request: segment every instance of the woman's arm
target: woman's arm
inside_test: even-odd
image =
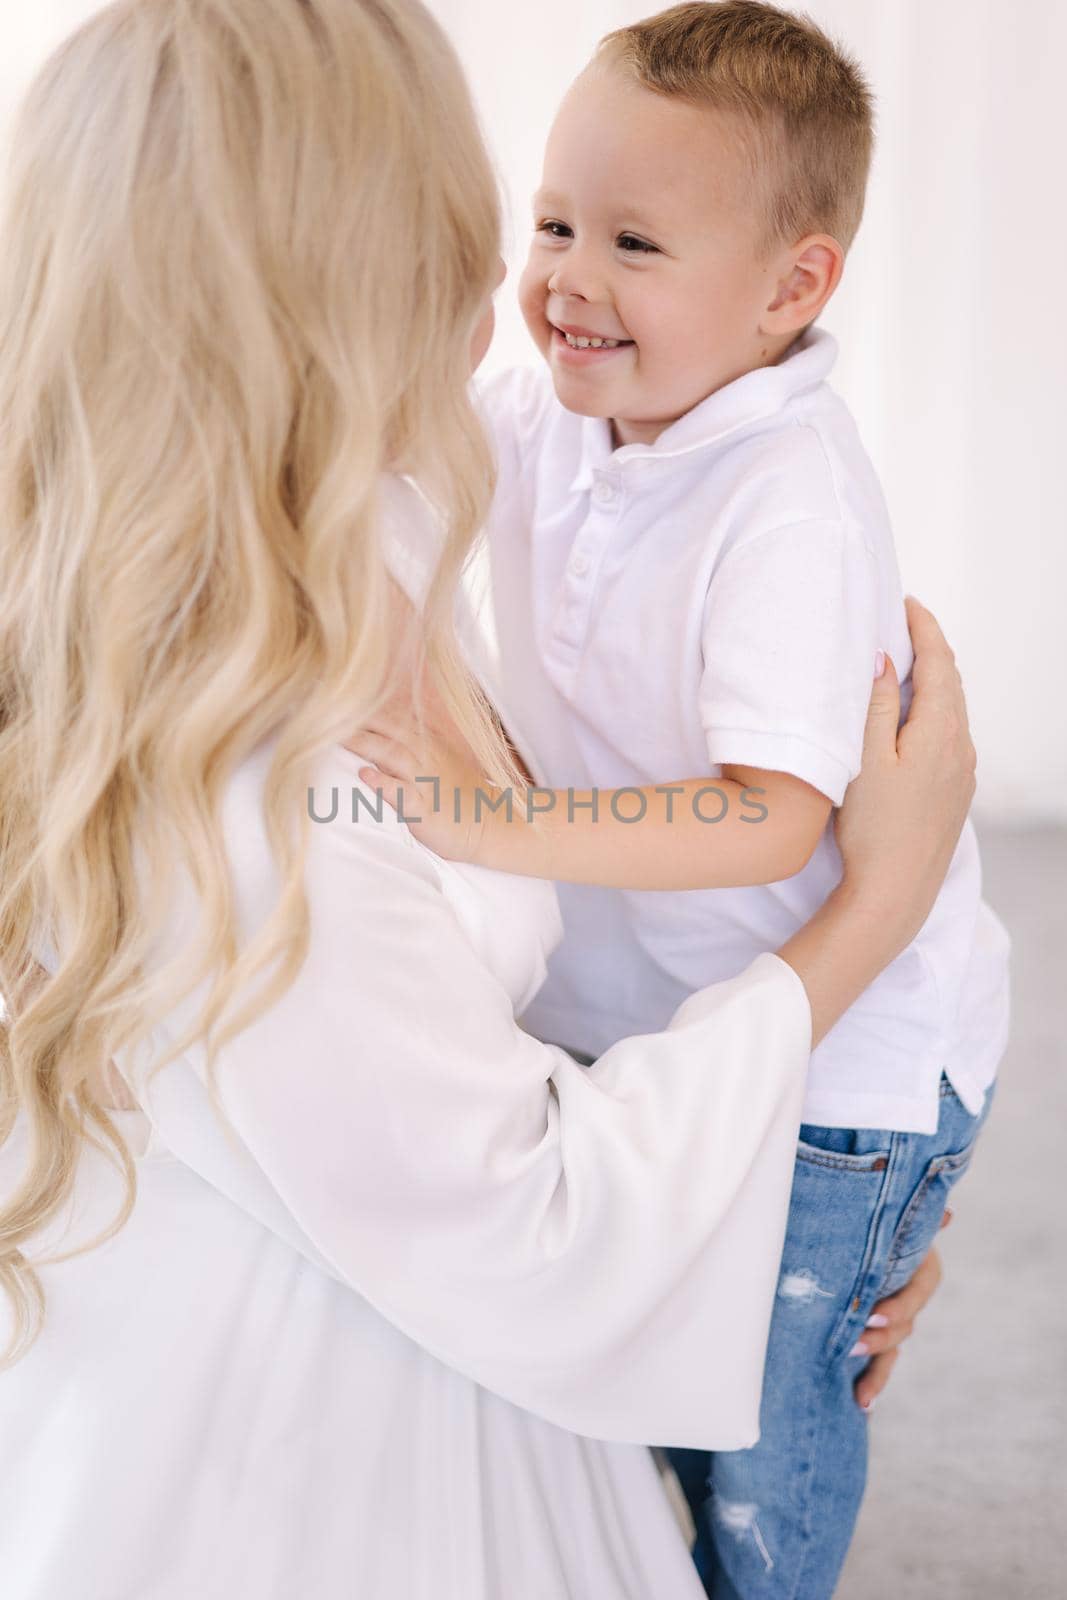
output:
[[[865,733],[862,771],[849,787],[835,826],[844,868],[841,884],[801,930],[778,951],[801,977],[811,1005],[813,1048],[889,962],[911,942],[928,916],[947,871],[974,795],[976,760],[956,661],[931,613],[910,597],[906,605],[915,654],[912,676],[914,697],[907,722],[899,728],[899,686],[891,660],[874,685]]]

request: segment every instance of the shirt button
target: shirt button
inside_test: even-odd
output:
[[[572,557],[569,563],[569,570],[576,576],[582,576],[589,570],[589,562],[588,558],[579,554]]]
[[[601,505],[607,505],[615,499],[615,491],[611,483],[603,479],[597,479],[592,492],[594,500]]]

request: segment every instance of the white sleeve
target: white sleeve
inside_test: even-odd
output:
[[[848,783],[858,773],[878,639],[878,584],[875,558],[859,532],[836,520],[809,520],[759,533],[725,555],[711,579],[702,630],[704,668],[698,703],[711,763],[748,765],[794,774],[840,805]]]
[[[221,1052],[218,1069],[222,1102],[242,1143],[324,1262],[420,1346],[500,1395],[575,1431],[597,1437],[733,1448],[756,1439],[764,1350],[785,1224],[811,1027],[806,991],[793,970],[774,955],[761,955],[742,976],[688,998],[663,1033],[622,1040],[589,1071],[517,1026],[509,997],[464,936],[429,859],[399,828],[363,818],[313,827],[307,869],[312,931],[307,961],[288,992]],[[242,891],[248,851],[238,866],[238,891],[246,910],[263,905],[261,873]]]

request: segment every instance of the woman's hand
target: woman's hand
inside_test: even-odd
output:
[[[899,1355],[899,1346],[914,1332],[914,1320],[936,1291],[941,1281],[942,1271],[939,1252],[933,1247],[904,1288],[874,1305],[862,1339],[872,1357],[854,1386],[855,1398],[861,1409],[868,1413],[888,1382]],[[952,1221],[952,1212],[946,1209],[940,1225],[942,1229]]]
[[[962,685],[953,655],[933,615],[910,596],[905,604],[915,653],[912,677],[914,697],[907,721],[899,730],[899,688],[893,663],[887,659],[883,676],[875,680],[866,731],[861,772],[848,789],[834,828],[844,864],[844,882],[858,900],[897,931],[901,949],[911,942],[927,918],[948,869],[975,792],[976,755],[970,734]]]

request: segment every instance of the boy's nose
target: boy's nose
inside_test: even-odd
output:
[[[582,288],[578,286],[571,274],[561,270],[554,273],[549,279],[547,285],[549,292],[562,299],[584,299],[588,298]]]
[[[597,298],[598,292],[596,280],[587,263],[575,253],[558,263],[547,283],[548,291],[562,298],[574,298],[589,300]]]

